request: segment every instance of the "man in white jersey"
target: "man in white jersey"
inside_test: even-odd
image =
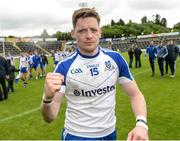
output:
[[[28,83],[27,83],[29,76],[29,66],[28,57],[25,55],[28,55],[24,52],[22,52],[20,57],[19,60],[19,67],[20,71],[17,77],[15,78],[17,79],[21,78],[23,81],[23,86],[26,87]]]
[[[30,77],[32,80],[33,75],[32,77],[32,71],[34,63],[33,60],[34,55],[32,51],[29,51],[28,57],[29,65],[29,69]]]
[[[55,50],[54,57],[54,66],[55,66],[59,63],[60,59],[60,55],[58,50]]]
[[[64,129],[62,135],[62,140],[116,140],[116,132],[115,125],[116,127],[115,105],[116,83],[119,82],[122,86],[123,90],[127,93],[130,98],[133,111],[136,118],[136,125],[128,135],[127,140],[148,140],[148,129],[146,117],[147,112],[145,100],[129,70],[127,63],[119,53],[109,50],[104,49],[99,46],[99,39],[101,35],[100,22],[99,14],[93,9],[87,8],[82,8],[75,11],[73,15],[73,24],[72,37],[76,39],[78,48],[70,56],[58,63],[53,73],[48,73],[45,81],[44,90],[41,106],[41,110],[43,117],[46,122],[51,122],[57,117],[63,97],[65,96],[67,101],[67,105]]]

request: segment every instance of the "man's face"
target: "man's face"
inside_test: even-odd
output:
[[[173,43],[173,40],[169,40],[168,43],[169,45],[173,45],[174,41]]]
[[[71,33],[72,37],[76,39],[78,47],[82,53],[96,53],[98,44],[99,44],[99,39],[101,35],[101,31],[97,21],[94,17],[89,17],[85,18],[79,18],[77,22],[75,27],[74,28]]]
[[[23,53],[22,51],[21,56],[24,57],[25,55],[24,51]]]
[[[152,41],[151,40],[150,45],[154,45],[154,42]]]
[[[160,42],[159,45],[161,48],[163,46],[163,42]]]

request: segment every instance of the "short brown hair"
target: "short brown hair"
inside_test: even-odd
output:
[[[80,8],[82,9],[75,10],[72,17],[73,25],[73,27],[75,27],[78,20],[80,18],[92,17],[96,18],[96,19],[99,25],[100,23],[100,17],[98,13],[96,12],[95,8]]]

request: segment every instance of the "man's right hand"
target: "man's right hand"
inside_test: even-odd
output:
[[[50,99],[54,97],[55,93],[60,91],[62,83],[64,82],[64,76],[58,73],[48,73],[45,80],[44,88],[45,96],[49,99]]]

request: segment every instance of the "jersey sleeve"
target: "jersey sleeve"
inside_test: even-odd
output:
[[[54,71],[54,73],[58,73],[64,76],[64,82],[62,84],[60,92],[63,93],[65,93],[66,87],[66,77],[65,70],[64,66],[62,62],[58,63]]]
[[[133,76],[132,76],[127,63],[124,58],[123,58],[119,52],[110,51],[108,52],[109,51],[104,51],[104,53],[110,56],[114,61],[117,65],[119,71],[118,78],[118,82],[121,84],[127,83],[133,80],[134,80]]]
[[[127,63],[123,57],[119,54],[118,53],[117,58],[118,58],[116,62],[119,70],[119,76],[118,80],[120,84],[128,83],[129,82],[133,80],[134,80],[134,79],[131,73]]]
[[[57,64],[56,69],[55,67],[54,73],[59,73],[64,76],[64,82],[62,84],[62,88],[61,86],[62,93],[65,93],[66,85],[66,78],[71,65],[74,61],[76,58],[78,54],[76,50],[73,54],[64,60],[63,60]]]

